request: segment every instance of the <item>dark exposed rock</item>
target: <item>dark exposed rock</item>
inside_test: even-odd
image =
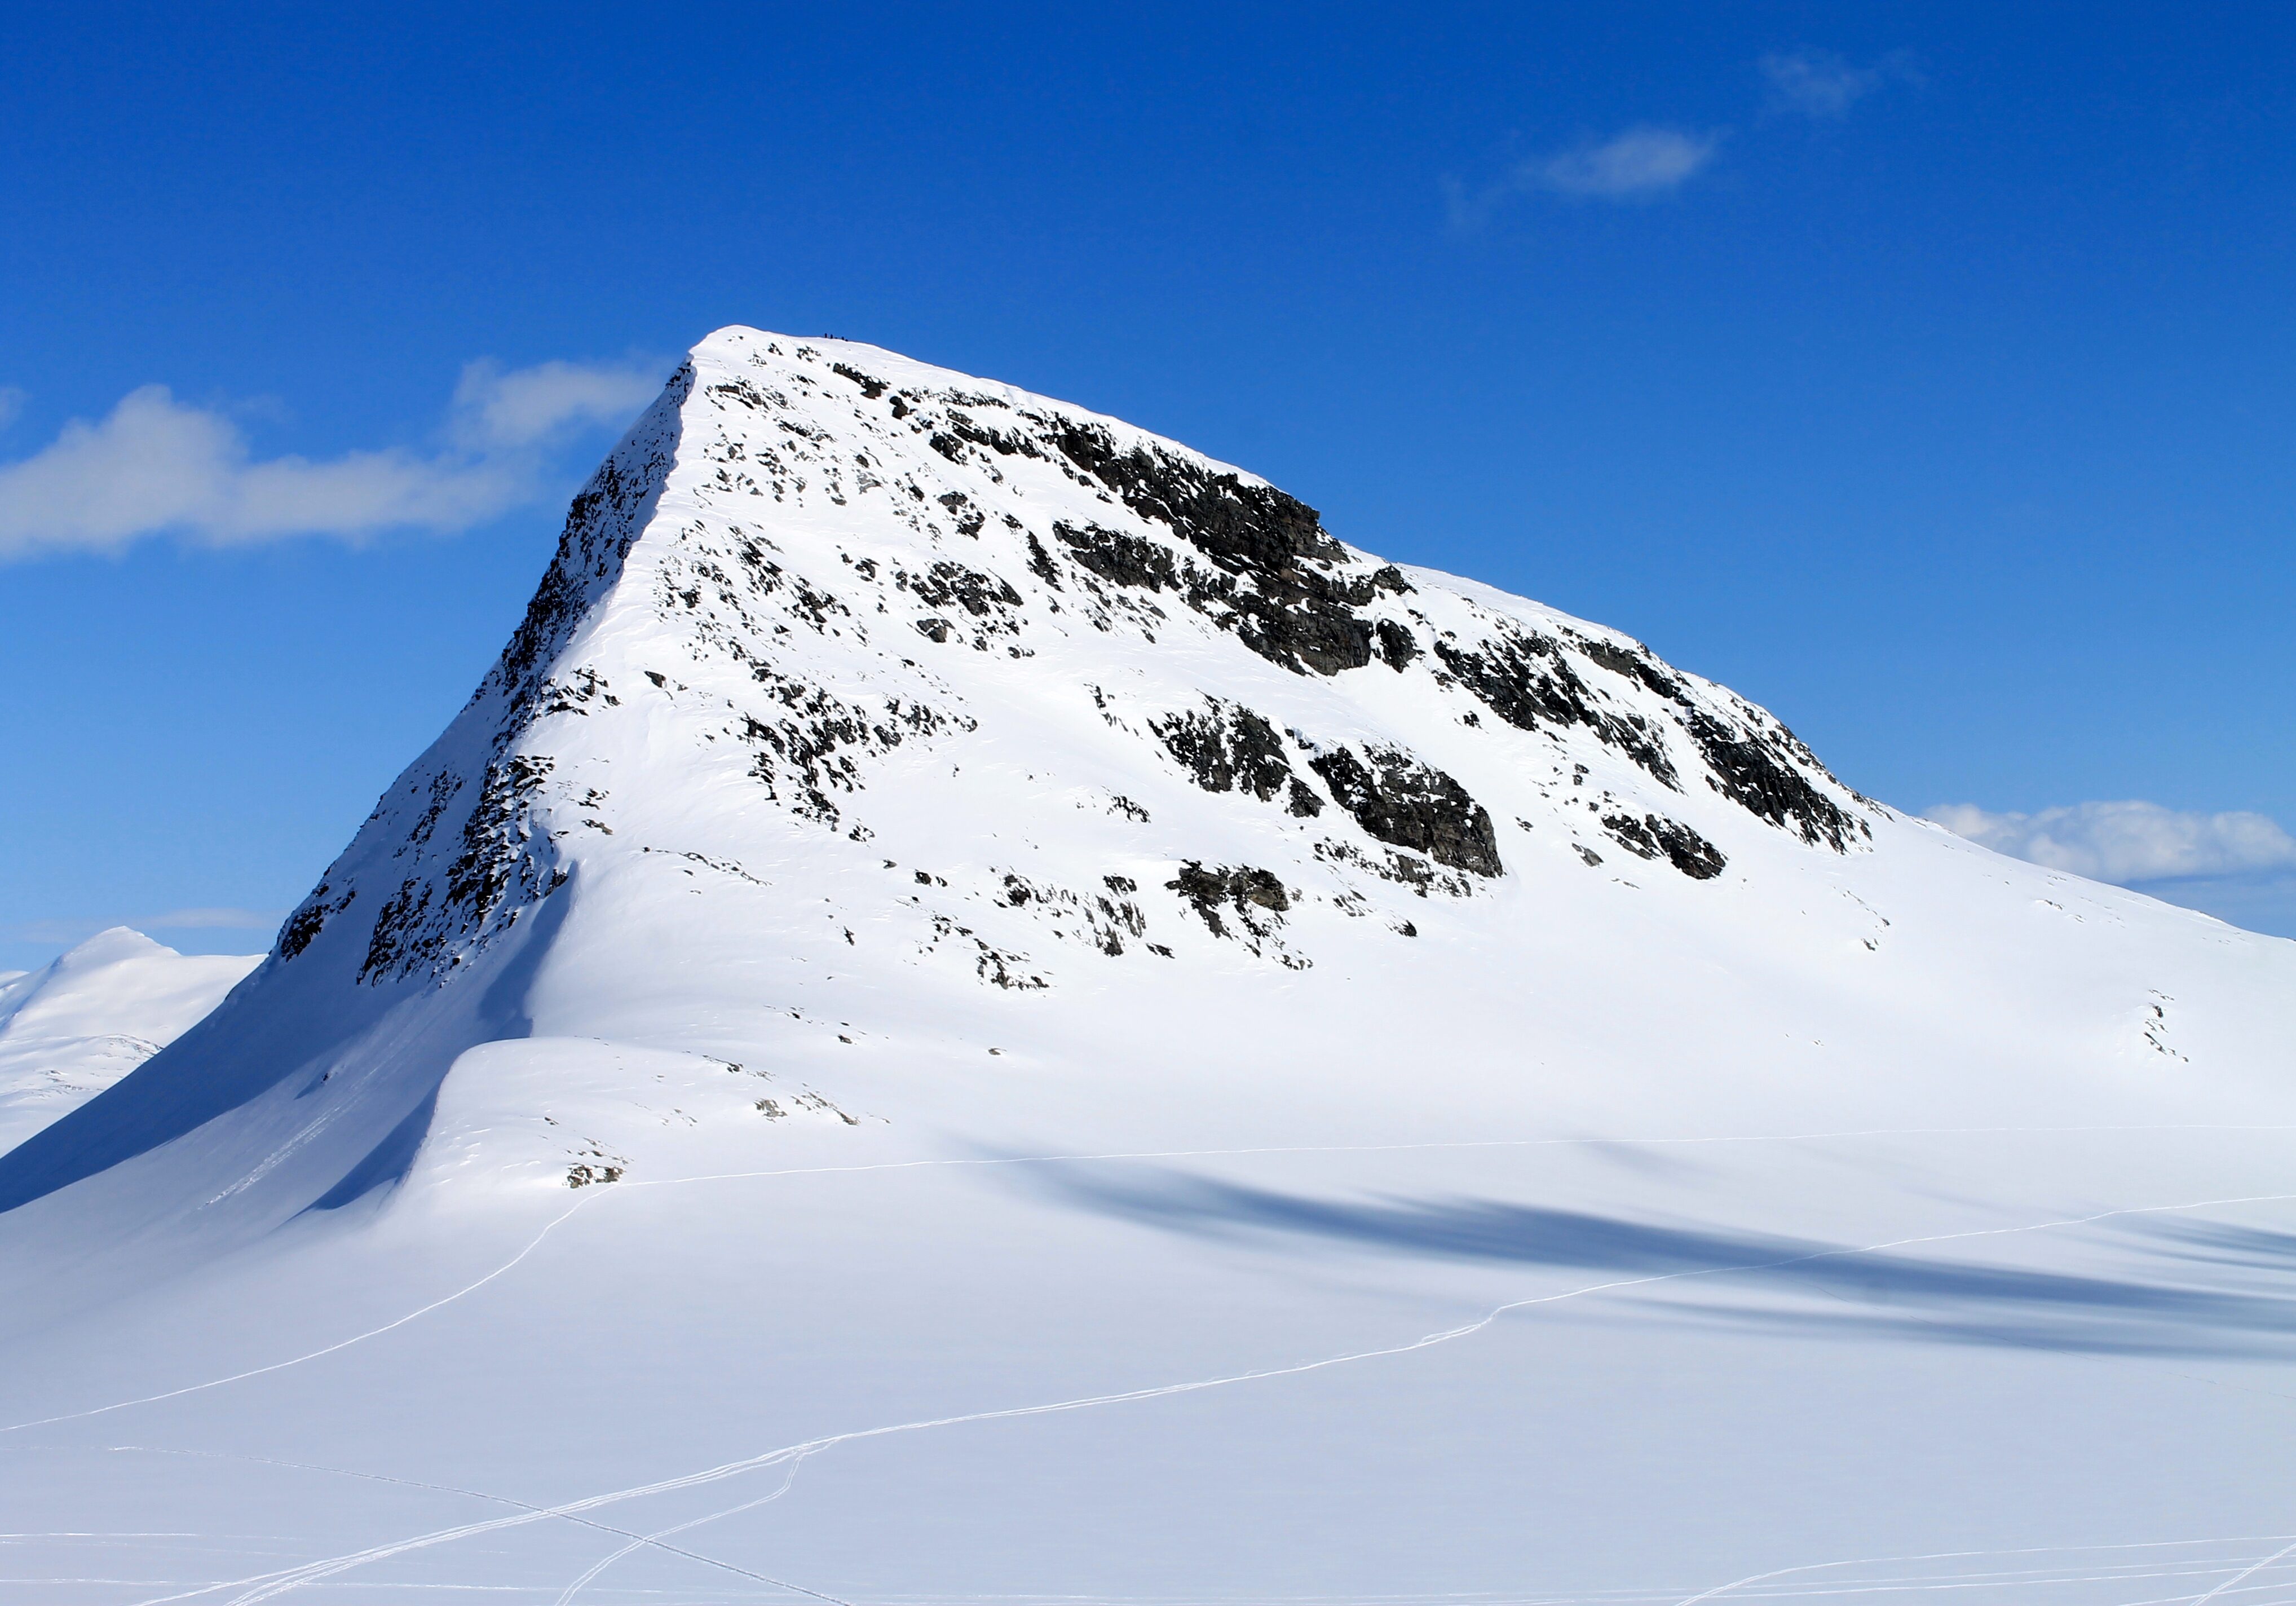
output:
[[[1392,668],[1399,672],[1422,653],[1421,649],[1412,632],[1406,627],[1392,620],[1380,620],[1376,627],[1379,657]]]
[[[1370,578],[1333,572],[1347,561],[1347,550],[1323,530],[1315,510],[1272,487],[1255,485],[1142,445],[1119,452],[1106,429],[1063,418],[1044,419],[1054,444],[1070,461],[1114,492],[1133,512],[1166,526],[1213,565],[1211,573],[1190,568],[1185,578],[1162,547],[1094,528],[1082,533],[1054,528],[1086,567],[1116,584],[1181,590],[1191,606],[1218,621],[1258,654],[1298,672],[1335,673],[1370,662],[1374,627],[1353,613],[1380,589],[1409,589],[1392,565]]]
[[[1210,713],[1185,713],[1150,722],[1150,727],[1203,790],[1220,793],[1241,788],[1263,801],[1271,800],[1288,785],[1297,788],[1281,738],[1275,727],[1255,711],[1208,698]]]
[[[930,607],[944,608],[953,602],[977,617],[987,616],[998,603],[1009,608],[1021,606],[1023,599],[1006,580],[943,560],[924,575],[902,575],[901,582]]]
[[[1693,711],[1685,725],[1710,768],[1710,783],[1721,793],[1770,823],[1796,831],[1806,842],[1846,853],[1854,839],[1871,835],[1870,828],[1824,795],[1796,765],[1756,737],[1742,733],[1702,711]]]
[[[938,643],[943,643],[948,641],[954,632],[954,627],[947,620],[935,617],[928,617],[915,620],[915,627],[919,632]]]
[[[1653,814],[1638,817],[1623,814],[1603,815],[1601,823],[1620,845],[1640,858],[1652,859],[1663,856],[1679,871],[1694,880],[1709,880],[1719,875],[1727,864],[1721,851],[1686,824]]]
[[[745,713],[733,733],[758,749],[750,771],[792,814],[834,826],[840,813],[831,793],[859,791],[861,772],[857,758],[885,753],[913,738],[930,737],[955,725],[972,729],[969,717],[950,718],[925,703],[887,698],[881,713],[841,700],[827,691],[760,662],[750,662],[751,674],[779,709],[763,718]],[[947,621],[919,621],[920,630],[935,622],[947,627]]]
[[[1455,779],[1395,749],[1369,748],[1368,764],[1344,747],[1312,758],[1310,766],[1325,780],[1334,798],[1374,840],[1425,854],[1439,864],[1492,877],[1504,873],[1489,815]]]
[[[1433,650],[1444,666],[1505,722],[1525,731],[1583,725],[1605,743],[1623,752],[1663,784],[1679,791],[1678,774],[1648,723],[1639,715],[1617,716],[1598,706],[1592,692],[1550,640],[1506,627],[1480,650],[1461,649],[1439,640]]]
[[[1289,783],[1288,791],[1287,812],[1297,817],[1315,817],[1320,815],[1324,807],[1323,798],[1295,778]]]
[[[1222,567],[1241,572],[1281,572],[1305,559],[1344,561],[1346,550],[1322,529],[1316,511],[1272,487],[1246,484],[1234,473],[1220,473],[1143,445],[1119,452],[1106,428],[1066,418],[1052,419],[1054,444],[1072,462],[1108,487],[1136,514],[1165,524]]]
[[[1682,700],[1686,691],[1683,683],[1667,671],[1645,647],[1635,651],[1599,639],[1574,635],[1572,640],[1580,651],[1601,667],[1618,676],[1637,681],[1659,696],[1673,701]]]
[[[987,447],[1001,455],[1019,455],[1040,459],[1045,455],[1035,442],[1022,432],[1003,430],[982,425],[963,412],[951,408],[947,414],[947,426],[949,432],[963,440]],[[972,405],[1004,405],[986,397],[967,397]]]
[[[985,522],[985,512],[971,504],[970,498],[963,492],[950,491],[934,499],[952,514],[959,534],[977,538]]]
[[[456,858],[447,866],[434,905],[434,883],[418,877],[406,880],[378,915],[357,979],[365,983],[406,973],[425,962],[439,969],[459,960],[451,951],[460,938],[484,929],[499,912],[514,921],[520,909],[556,889],[566,875],[552,864],[546,838],[539,840],[528,807],[554,766],[548,757],[511,752],[486,766],[478,797],[463,821]]]
[[[349,889],[332,903],[326,901],[331,886],[324,880],[286,922],[277,938],[276,947],[282,960],[291,960],[300,955],[319,934],[328,919],[345,909],[357,898],[357,889]]]
[[[1313,845],[1316,856],[1329,863],[1365,873],[1385,881],[1405,885],[1423,899],[1437,890],[1459,898],[1472,896],[1475,886],[1471,874],[1439,867],[1416,853],[1390,849],[1374,856],[1349,842],[1325,840]]]
[[[446,900],[449,906],[469,908],[483,917],[500,902],[512,881],[522,875],[538,881],[542,866],[529,859],[524,848],[532,832],[524,807],[555,766],[552,758],[543,756],[512,752],[487,766],[479,799],[463,823],[460,853],[447,870]]]
[[[1114,584],[1156,590],[1180,586],[1173,553],[1158,543],[1090,523],[1080,528],[1056,520],[1053,534],[1070,548],[1076,561],[1093,573]]]
[[[1250,866],[1208,868],[1199,862],[1190,861],[1183,865],[1176,879],[1165,884],[1197,910],[1215,935],[1227,935],[1222,911],[1233,913],[1253,935],[1265,935],[1267,914],[1280,914],[1291,907],[1289,896],[1280,879],[1267,870]]]
[[[1259,655],[1289,668],[1330,675],[1363,667],[1370,661],[1373,628],[1369,622],[1356,617],[1342,602],[1307,595],[1289,599],[1239,590],[1221,599],[1231,602],[1238,639]],[[1200,605],[1197,594],[1190,594],[1191,605]]]
[[[1032,532],[1027,536],[1027,545],[1029,555],[1029,569],[1054,590],[1062,589],[1058,570],[1050,555],[1037,536]]]
[[[292,914],[279,933],[275,945],[282,960],[291,960],[300,955],[322,930],[328,912],[321,899],[327,889],[323,882],[308,901]]]
[[[865,398],[873,400],[884,394],[888,387],[886,382],[870,376],[843,363],[832,364],[832,371],[859,386]]]

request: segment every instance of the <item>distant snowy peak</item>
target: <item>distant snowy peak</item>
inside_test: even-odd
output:
[[[1465,581],[1386,563],[1332,537],[1314,509],[1259,479],[1113,419],[860,345],[728,328],[706,339],[575,501],[554,560],[504,655],[452,728],[404,776],[279,937],[277,958],[292,963],[325,933],[366,982],[449,971],[590,865],[642,852],[735,864],[767,815],[784,847],[869,862],[871,840],[931,800],[919,789],[973,762],[1012,770],[1015,828],[1042,814],[1044,776],[1161,775],[1194,791],[1200,840],[1168,829],[1150,892],[1255,950],[1309,880],[1343,909],[1436,894],[1462,898],[1507,871],[1521,833],[1561,830],[1583,864],[1641,860],[1696,881],[1720,876],[1751,831],[1832,855],[1868,843],[1874,807],[1844,788],[1776,719],[1717,685],[1672,669],[1631,639]],[[1068,902],[1099,923],[1111,956],[1141,933],[1137,874],[1104,875],[1038,897],[1021,865],[983,866],[987,896],[1050,919]],[[1055,828],[1118,840],[1151,815],[1138,786],[1097,784],[1111,804]],[[1266,815],[1248,859],[1234,840],[1238,806]]]
[[[0,980],[0,1153],[118,1081],[209,1012],[226,993],[259,963],[260,956],[185,956],[127,927],[114,927],[90,938],[42,969]]]

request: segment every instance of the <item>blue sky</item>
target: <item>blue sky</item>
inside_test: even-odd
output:
[[[253,949],[484,672],[545,562],[566,494],[685,345],[727,322],[868,340],[1113,412],[1267,474],[1360,545],[1484,578],[1622,628],[1776,709],[1853,785],[1909,810],[1964,805],[1964,827],[2006,846],[2296,934],[2296,771],[2288,708],[2296,676],[2296,17],[2282,6],[1625,4],[1442,7],[52,7],[19,10],[0,75],[0,967],[35,964],[86,930],[124,919],[187,948]]]

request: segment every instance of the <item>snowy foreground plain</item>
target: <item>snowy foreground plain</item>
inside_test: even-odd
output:
[[[2296,945],[2000,857],[1847,791],[1764,713],[1595,625],[1336,544],[1289,497],[1112,420],[865,347],[727,329],[708,339],[586,491],[528,619],[465,712],[395,785],[252,976],[137,1070],[0,1159],[0,1602],[2267,1602],[2295,1598]]]

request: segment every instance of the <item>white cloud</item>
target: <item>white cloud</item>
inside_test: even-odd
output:
[[[1726,130],[1694,135],[1653,127],[1637,127],[1603,141],[1588,141],[1570,149],[1521,161],[1502,178],[1474,191],[1456,179],[1446,179],[1443,184],[1451,226],[1464,233],[1480,229],[1503,202],[1514,196],[1542,193],[1620,201],[1652,199],[1677,189],[1715,157]]]
[[[1715,154],[1720,139],[1718,134],[1693,135],[1669,129],[1645,127],[1629,129],[1603,143],[1587,144],[1529,163],[1517,175],[1524,188],[1542,188],[1570,195],[1614,199],[1644,197],[1671,192],[1705,167]]]
[[[1892,53],[1870,68],[1857,68],[1834,53],[1817,49],[1766,54],[1758,64],[1770,86],[1772,110],[1799,113],[1819,120],[1844,118],[1853,105],[1893,78],[1917,86],[1923,80],[1906,52]]]
[[[624,422],[660,391],[664,377],[658,365],[581,365],[555,360],[505,373],[489,358],[466,365],[454,397],[456,438],[480,449],[515,448],[541,443],[575,425]]]
[[[2146,801],[2087,802],[2027,814],[1990,812],[1972,805],[1947,805],[1927,810],[1926,817],[1982,846],[2046,866],[2112,883],[2240,875],[2296,867],[2296,839],[2269,817],[2247,811],[2209,814],[2176,811]]]
[[[220,412],[184,405],[157,384],[132,391],[102,421],[73,420],[41,452],[0,466],[0,561],[63,551],[116,551],[143,537],[174,532],[215,545],[242,545],[308,534],[356,537],[395,528],[450,532],[476,525],[537,494],[544,482],[542,449],[578,426],[621,421],[659,390],[660,373],[630,366],[592,366],[554,362],[506,373],[488,362],[469,365],[455,393],[443,450],[427,455],[398,449],[352,453],[317,462],[292,455],[256,461],[238,424]]]

